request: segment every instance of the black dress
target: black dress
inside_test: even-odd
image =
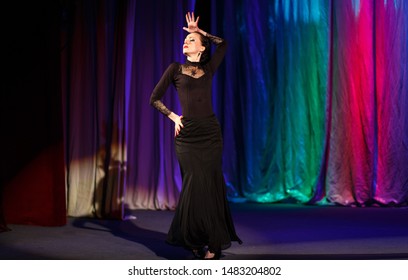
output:
[[[172,63],[167,69],[153,91],[150,101],[152,105],[165,115],[169,115],[171,111],[160,101],[170,85],[173,84],[177,90],[182,109],[182,119],[183,127],[175,140],[175,148],[181,171],[182,179],[182,189],[178,205],[166,241],[170,244],[185,247],[189,249],[198,249],[206,246],[213,252],[225,249],[231,246],[231,241],[242,243],[235,231],[226,195],[226,188],[222,170],[222,136],[220,126],[213,112],[212,105],[212,78],[226,52],[226,43],[223,39],[207,34],[208,38],[216,45],[216,49],[210,60],[204,64],[188,61],[184,64]]]

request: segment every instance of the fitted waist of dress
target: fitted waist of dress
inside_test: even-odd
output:
[[[198,117],[185,117],[184,115],[182,119],[186,121],[205,121],[209,120],[216,119],[216,117],[214,113],[212,113],[212,114],[208,116]]]

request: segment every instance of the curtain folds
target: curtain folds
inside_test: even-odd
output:
[[[389,1],[385,3],[378,1],[375,5],[375,36],[374,41],[375,45],[376,95],[377,142],[378,155],[377,160],[377,172],[375,176],[375,190],[374,199],[382,204],[391,205],[400,204],[408,201],[408,94],[408,3],[404,1]]]
[[[219,114],[223,115],[224,134],[228,143],[225,148],[225,170],[229,183],[237,189],[236,194],[240,194],[252,201],[271,202],[292,198],[302,202],[307,202],[313,194],[321,164],[321,160],[324,148],[325,110],[325,97],[327,90],[328,53],[329,45],[328,36],[329,30],[327,1],[310,2],[302,1],[278,1],[274,3],[270,1],[227,1],[225,11],[233,10],[216,29],[221,29],[223,25],[228,27],[224,32],[227,39],[233,43],[226,60],[227,69],[225,75],[227,83],[231,83],[225,91],[218,90],[216,97],[224,96],[234,104],[234,112],[219,110]],[[223,5],[214,1],[214,5]],[[226,25],[230,21],[235,24]]]
[[[62,71],[63,97],[65,108],[64,117],[66,157],[67,191],[68,215],[77,216],[93,216],[109,218],[122,218],[124,214],[124,200],[126,169],[126,126],[125,63],[125,54],[124,49],[126,38],[122,31],[125,27],[125,2],[100,1],[102,2],[76,1],[67,4],[64,11],[66,15],[62,36],[62,41],[64,48],[62,54]]]
[[[288,0],[268,1],[231,0],[219,1],[207,1],[211,14],[199,15],[211,21],[210,33],[226,38],[229,44],[227,55],[214,80],[214,107],[223,129],[224,145],[224,171],[231,200],[265,202],[295,201],[301,203],[335,203],[343,205],[405,205],[408,201],[408,22],[408,4],[404,1],[347,0],[341,1],[312,0],[308,1]],[[152,90],[166,68],[173,61],[183,62],[182,45],[184,39],[185,13],[194,8],[195,1],[155,1],[76,1],[65,4],[66,15],[63,27],[62,78],[65,114],[64,118],[67,176],[68,213],[73,216],[89,215],[123,218],[124,208],[139,209],[172,209],[176,206],[181,184],[178,164],[174,153],[173,124],[149,105],[149,98]],[[176,91],[171,87],[162,101],[173,111],[181,113]]]
[[[309,1],[226,1],[222,3],[212,2],[220,12],[216,17],[225,19],[214,28],[222,31],[234,47],[226,61],[225,80],[232,75],[234,85],[222,85],[217,87],[216,102],[225,104],[225,100],[231,101],[234,109],[223,110],[226,106],[217,107],[222,118],[224,127],[224,136],[228,143],[225,154],[225,172],[233,195],[260,202],[274,202],[290,200],[312,203],[337,203],[343,205],[406,204],[408,199],[407,151],[408,130],[406,129],[407,107],[406,71],[407,67],[407,22],[406,18],[407,4],[403,1]]]
[[[182,28],[185,24],[185,12],[193,9],[194,5],[192,1],[162,1],[155,1],[136,1],[133,11],[133,30],[134,46],[129,54],[128,61],[131,65],[130,71],[128,127],[129,127],[128,144],[129,148],[128,157],[127,194],[125,200],[128,208],[157,209],[172,209],[176,207],[179,194],[181,190],[181,177],[174,149],[174,127],[169,119],[149,105],[149,99],[154,87],[167,67],[174,61],[185,61],[182,52],[182,47],[186,34]],[[175,88],[171,87],[165,96],[163,101],[169,109],[177,113],[182,114]]]
[[[353,204],[406,204],[408,197],[408,170],[405,166],[408,159],[408,133],[406,122],[408,116],[407,103],[407,28],[408,22],[406,18],[407,4],[403,1],[350,1],[340,2],[334,1],[334,20],[333,31],[335,40],[333,58],[333,101],[331,105],[333,114],[331,121],[329,157],[326,182],[327,198],[331,201],[346,205]]]
[[[189,2],[157,1],[78,1],[66,2],[63,8],[64,20],[62,26],[62,81],[64,109],[65,146],[68,216],[92,216],[104,218],[125,218],[125,208],[137,208],[162,209],[175,208],[180,190],[180,175],[173,149],[173,132],[169,120],[158,114],[149,105],[150,93],[167,65],[175,60],[182,61],[184,13],[193,9],[193,2]],[[175,90],[171,90],[165,100],[168,105],[176,111],[180,111]]]

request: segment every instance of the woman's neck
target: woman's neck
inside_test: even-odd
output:
[[[187,60],[191,62],[199,62],[200,61],[199,57],[197,58],[195,58],[187,57]]]
[[[190,54],[185,56],[187,56],[187,60],[191,62],[200,62],[200,57],[201,57],[199,52],[195,54]]]

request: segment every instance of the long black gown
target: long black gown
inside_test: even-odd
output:
[[[167,116],[172,112],[160,101],[170,85],[173,84],[177,90],[182,109],[182,122],[184,126],[175,140],[175,148],[181,171],[182,179],[182,190],[173,220],[166,241],[170,244],[184,247],[188,249],[198,249],[207,246],[210,251],[214,252],[225,249],[231,246],[231,241],[242,242],[236,234],[229,207],[226,197],[226,188],[222,170],[222,136],[220,126],[214,114],[212,107],[212,79],[215,72],[225,55],[227,45],[223,39],[207,34],[208,39],[216,45],[216,49],[208,63],[192,62],[188,61],[184,64],[172,63],[167,69],[154,89],[149,103]]]

